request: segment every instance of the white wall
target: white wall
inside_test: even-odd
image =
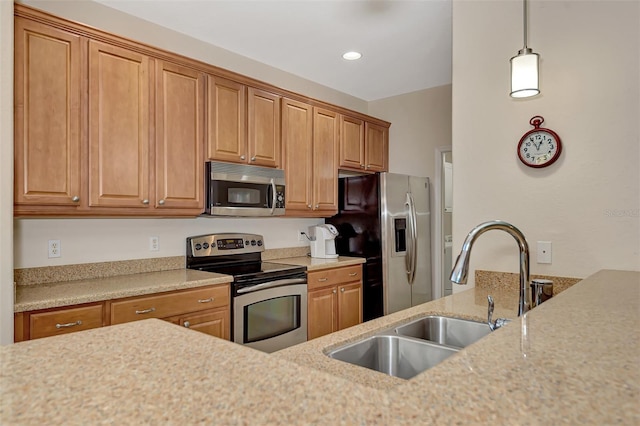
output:
[[[451,145],[451,85],[446,85],[374,101],[369,103],[369,114],[391,122],[390,134],[389,171],[425,177],[429,177],[433,185],[435,174],[435,147]]]
[[[640,3],[633,1],[529,1],[529,46],[541,55],[541,96],[516,101],[509,97],[509,60],[522,46],[522,1],[453,1],[453,153],[456,165],[454,176],[454,252],[458,251],[466,234],[476,225],[486,220],[501,219],[511,222],[523,231],[533,250],[531,272],[561,276],[585,277],[603,268],[640,270],[640,129],[640,54]],[[553,166],[537,170],[522,166],[516,155],[517,142],[530,128],[529,119],[537,114],[545,118],[544,126],[555,130],[562,139],[564,153]],[[471,268],[518,272],[517,248],[512,238],[496,231],[481,236],[474,250]],[[553,241],[553,264],[536,264],[536,241]]]
[[[0,0],[0,345],[13,343],[13,239],[12,230],[13,208],[13,2],[9,0]]]

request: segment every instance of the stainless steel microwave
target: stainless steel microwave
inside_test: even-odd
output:
[[[210,161],[206,163],[206,202],[205,215],[212,216],[280,216],[285,214],[285,179],[283,170],[254,166]]]

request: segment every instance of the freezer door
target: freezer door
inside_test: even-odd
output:
[[[411,287],[408,280],[407,267],[407,236],[409,216],[409,209],[406,203],[409,186],[409,177],[405,175],[386,173],[381,173],[380,178],[380,199],[381,213],[383,272],[384,278],[383,282],[384,310],[385,315],[405,309],[411,306]]]
[[[414,205],[417,242],[415,256],[415,277],[412,285],[411,306],[418,305],[432,300],[431,232],[430,227],[431,221],[430,212],[430,208],[429,182],[428,178],[414,177],[409,177],[409,186]]]

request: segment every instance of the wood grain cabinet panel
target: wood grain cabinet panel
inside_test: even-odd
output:
[[[178,319],[178,324],[184,327],[226,340],[230,340],[230,313],[229,309],[222,309],[214,311],[210,311],[202,313],[198,313],[182,316]]]
[[[307,213],[312,211],[313,153],[313,107],[305,103],[284,98],[282,104],[282,141],[283,147],[286,190],[285,210],[288,215],[295,215],[299,212]]]
[[[338,153],[338,114],[334,112],[289,99],[284,99],[282,111],[282,140],[285,159],[284,163],[287,192],[285,209],[287,216],[328,217],[337,213]]]
[[[362,295],[362,265],[353,266],[308,272],[308,340],[362,323],[363,318]]]
[[[340,144],[340,166],[352,169],[364,169],[365,155],[364,120],[362,120],[343,115],[342,114],[340,122],[341,129]]]
[[[133,51],[96,41],[90,39],[89,46],[89,181],[90,206],[142,208],[149,209],[149,179],[150,153],[149,124],[149,58]]]
[[[184,209],[193,209],[196,215],[204,209],[204,184],[203,180],[204,170],[204,101],[205,75],[195,70],[157,60],[156,71],[156,138],[155,142],[156,174],[155,178],[156,188],[155,207],[161,209],[179,208]]]
[[[281,166],[281,155],[280,110],[281,96],[266,91],[249,87],[248,90],[248,163],[254,165],[264,166],[277,168]]]
[[[240,83],[214,76],[207,75],[207,102],[208,106],[207,123],[208,134],[207,141],[207,155],[210,160],[214,160],[241,163],[247,163],[246,113],[246,86]]]
[[[15,205],[40,205],[71,206],[74,210],[79,203],[81,194],[80,159],[80,142],[81,44],[81,36],[21,18],[15,18],[15,94]]]
[[[110,324],[116,324],[150,318],[167,318],[178,315],[182,315],[207,309],[223,307],[230,305],[229,285],[207,287],[156,294],[112,301],[110,305]]]
[[[103,324],[104,303],[93,304],[93,305],[59,309],[45,312],[33,313],[28,315],[29,327],[29,339],[35,339],[101,327]]]
[[[365,126],[366,147],[365,152],[365,169],[368,171],[379,172],[388,171],[388,148],[389,128],[367,122]]]

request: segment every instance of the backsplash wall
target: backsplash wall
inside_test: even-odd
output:
[[[297,230],[306,230],[310,226],[324,222],[323,219],[267,218],[194,218],[190,219],[23,219],[14,219],[14,268],[26,268],[123,260],[177,256],[184,256],[186,248],[186,237],[210,233],[229,232],[245,232],[263,235],[266,249],[307,246],[309,242],[299,242],[297,236]],[[61,250],[61,257],[48,259],[48,240],[60,240]],[[149,240],[151,236],[159,238],[159,251],[149,251]]]

